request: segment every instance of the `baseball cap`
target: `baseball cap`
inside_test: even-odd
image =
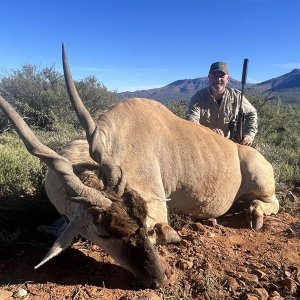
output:
[[[227,63],[223,62],[216,62],[212,64],[210,68],[209,73],[210,74],[215,71],[221,71],[228,75],[229,73],[228,67]]]

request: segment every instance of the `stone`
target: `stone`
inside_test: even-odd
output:
[[[193,265],[193,262],[188,260],[182,259],[181,259],[177,262],[176,266],[180,269],[183,270],[187,270],[192,269]]]
[[[291,202],[297,202],[298,199],[297,198],[290,190],[286,195],[285,197],[286,199],[287,200]]]
[[[0,293],[0,300],[7,300],[11,299],[11,298],[13,295],[13,293],[9,291],[3,290],[1,288]]]
[[[139,296],[138,299],[139,300],[161,300],[163,299],[154,293],[152,292],[144,292],[143,295]]]
[[[211,238],[215,237],[215,233],[212,232],[208,232],[207,235],[207,237]]]
[[[258,279],[257,275],[253,274],[239,272],[238,275],[239,278],[248,284],[253,285],[258,283]]]
[[[248,268],[244,266],[238,266],[237,269],[238,272],[242,272],[247,273],[248,272]]]
[[[265,269],[266,268],[264,264],[260,263],[256,263],[258,262],[254,263],[250,263],[250,265],[248,265],[254,269],[260,269],[258,270]]]
[[[206,260],[205,259],[201,265],[201,269],[206,270],[208,270],[212,268],[211,264]]]
[[[300,180],[296,180],[295,182],[294,180],[294,185],[295,187],[299,187],[300,189]]]
[[[258,269],[252,269],[252,274],[257,275],[259,279],[267,279],[267,274],[262,271]]]
[[[226,285],[229,286],[227,287],[233,290],[233,291],[237,290],[240,286],[236,279],[232,277],[228,277]]]
[[[285,230],[285,235],[288,236],[295,235],[295,231],[291,228],[290,227]]]
[[[208,219],[202,220],[202,222],[203,224],[211,227],[216,227],[218,224],[216,219],[214,218],[210,218],[212,219]]]
[[[296,193],[300,193],[300,187],[294,187],[292,191]]]
[[[258,296],[255,295],[251,293],[245,293],[247,294],[243,294],[240,299],[243,300],[259,300]]]
[[[275,268],[280,269],[281,267],[281,263],[275,260],[269,260],[265,263],[268,265]]]
[[[282,282],[282,285],[287,289],[290,294],[295,294],[297,291],[297,285],[295,281],[293,279],[289,278],[285,278]]]
[[[268,300],[269,295],[267,291],[263,288],[255,288],[254,291],[255,294],[258,295],[260,300]]]
[[[277,291],[272,291],[274,292],[271,292],[269,297],[268,300],[281,300],[283,299]]]
[[[203,224],[199,223],[194,223],[190,224],[190,226],[192,230],[201,233],[199,234],[204,234],[207,230]]]
[[[28,292],[24,289],[22,288],[20,289],[13,294],[14,297],[17,298],[21,299],[26,297],[28,294]]]
[[[184,247],[189,247],[190,246],[190,242],[186,240],[181,240],[180,244]]]

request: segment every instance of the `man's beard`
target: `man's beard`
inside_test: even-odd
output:
[[[224,84],[220,83],[216,83],[211,86],[212,90],[219,93],[223,92],[224,88]]]

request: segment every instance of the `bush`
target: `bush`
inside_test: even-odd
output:
[[[166,103],[166,107],[176,115],[184,119],[186,114],[187,107],[187,103],[183,102],[184,101],[173,100]]]
[[[40,224],[51,224],[57,216],[57,211],[47,198],[44,187],[44,180],[47,168],[39,159],[29,154],[23,143],[15,133],[6,133],[0,134],[0,226],[5,227],[19,226],[34,227]],[[65,125],[66,128],[61,128],[56,132],[52,131],[48,132],[42,131],[37,131],[36,134],[41,141],[55,150],[59,150],[66,143],[71,140],[74,136],[79,134],[71,126]]]
[[[280,100],[273,100],[267,102],[258,113],[259,129],[258,133],[256,137],[256,141],[262,153],[266,158],[273,165],[277,187],[277,189],[282,189],[291,188],[300,178],[300,107],[283,106]],[[262,97],[250,95],[248,98],[256,107],[260,107],[264,100]]]
[[[64,80],[63,75],[51,68],[39,68],[33,65],[28,64],[23,66],[20,70],[12,70],[6,76],[2,76],[0,83],[0,93],[7,101],[11,103],[25,120],[30,125],[41,130],[55,130],[56,124],[61,122],[71,124],[78,127],[79,123],[69,100]],[[106,109],[117,101],[115,92],[108,91],[106,87],[94,77],[90,76],[82,80],[75,82],[79,94],[92,115]],[[4,115],[0,120],[0,131],[7,131],[11,126],[6,117]]]
[[[76,137],[80,135],[84,135],[83,131],[79,131],[72,125],[74,124],[69,124],[64,122],[60,122],[55,125],[55,126],[54,130],[50,131],[39,130],[35,130],[35,133],[39,140],[40,141],[47,146],[53,150],[57,152],[61,150],[66,144]]]
[[[43,180],[45,175],[46,167],[40,163],[39,159],[36,158],[29,154],[27,150],[20,139],[14,134],[5,133],[0,135],[0,197],[27,195],[36,195],[42,192]]]

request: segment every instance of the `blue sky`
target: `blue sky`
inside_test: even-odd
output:
[[[0,5],[1,12],[0,25],[1,46],[0,51],[0,74],[4,75],[7,70],[16,69],[27,63],[43,67],[53,66],[62,73],[61,60],[61,43],[65,42],[74,79],[80,79],[93,74],[109,89],[119,91],[145,89],[163,86],[180,79],[191,79],[207,75],[210,64],[215,61],[222,60],[228,62],[232,78],[240,80],[243,61],[244,57],[249,59],[248,82],[259,82],[276,77],[300,67],[300,0],[212,0],[208,1],[194,0],[104,0],[93,1],[61,0],[1,0]]]

